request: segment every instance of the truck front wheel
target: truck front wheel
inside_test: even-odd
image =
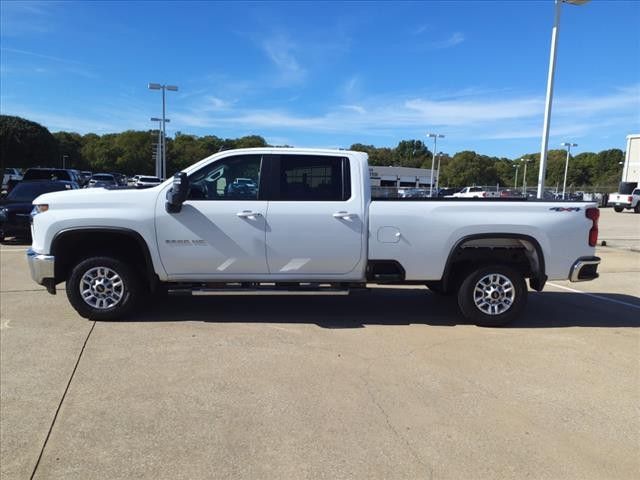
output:
[[[74,267],[66,283],[67,296],[71,304],[80,315],[91,320],[116,320],[131,312],[141,292],[139,279],[133,270],[118,258],[106,257],[91,257],[83,260]]]
[[[510,267],[503,265],[489,265],[471,272],[463,281],[458,291],[458,305],[464,317],[472,321],[477,325],[490,327],[503,326],[518,317],[526,304],[527,296],[527,289],[524,277],[521,273]]]

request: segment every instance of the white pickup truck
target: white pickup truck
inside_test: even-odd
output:
[[[613,206],[614,210],[619,213],[623,212],[626,209],[632,209],[636,213],[640,213],[640,188],[636,188],[627,193],[612,193],[609,197],[608,204]]]
[[[27,255],[33,279],[54,294],[58,283],[65,282],[68,299],[81,316],[94,319],[115,319],[129,314],[143,295],[158,291],[194,295],[269,294],[343,294],[370,284],[425,284],[436,293],[456,294],[462,315],[480,325],[503,325],[520,314],[527,300],[527,278],[532,289],[542,290],[547,279],[580,281],[595,279],[600,258],[595,257],[599,212],[594,203],[528,201],[505,199],[371,199],[367,155],[356,151],[264,148],[223,151],[191,166],[160,185],[146,190],[112,190],[101,188],[46,194],[35,199],[32,217],[33,244]]]
[[[489,198],[498,197],[500,193],[485,190],[481,187],[466,187],[459,191],[451,195],[445,198]]]

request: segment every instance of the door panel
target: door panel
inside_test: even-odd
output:
[[[193,279],[234,279],[244,275],[266,276],[268,272],[265,241],[267,200],[260,200],[260,190],[261,155],[242,155],[224,158],[207,165],[190,176],[190,190],[189,197],[178,213],[167,213],[164,204],[164,195],[160,194],[156,207],[156,226],[159,251],[164,268],[170,277],[181,277]]]
[[[352,196],[350,185],[351,172],[348,160],[337,157],[327,157],[296,155],[281,155],[272,167],[278,184],[274,187],[273,200],[269,202],[267,214],[267,261],[271,275],[297,275],[308,278],[318,275],[345,275],[354,270],[361,261],[364,224],[361,201],[358,195]],[[342,178],[347,178],[347,185],[343,185]]]
[[[184,275],[191,275],[214,278],[233,277],[240,274],[250,274],[263,275],[268,273],[265,255],[265,231],[266,201],[231,202],[199,201],[186,201],[180,213],[168,214],[164,208],[164,204],[161,200],[158,204],[156,225],[159,251],[163,265],[169,276]],[[249,211],[258,214],[253,216],[245,216]]]

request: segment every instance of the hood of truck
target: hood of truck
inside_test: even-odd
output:
[[[138,204],[146,200],[154,200],[161,189],[161,185],[150,189],[116,189],[94,188],[55,192],[44,194],[33,200],[33,204],[48,204],[51,209],[58,207],[72,206],[75,208],[116,205],[120,206],[127,203],[134,204]]]

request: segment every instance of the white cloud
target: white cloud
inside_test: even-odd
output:
[[[443,49],[450,48],[460,44],[465,41],[465,35],[461,32],[455,32],[450,36],[443,40],[431,42],[426,44],[425,47],[432,50]]]
[[[295,55],[296,45],[286,37],[282,35],[278,35],[264,40],[261,45],[267,56],[277,68],[279,73],[279,82],[285,85],[301,82],[306,77],[306,71],[299,63]]]

